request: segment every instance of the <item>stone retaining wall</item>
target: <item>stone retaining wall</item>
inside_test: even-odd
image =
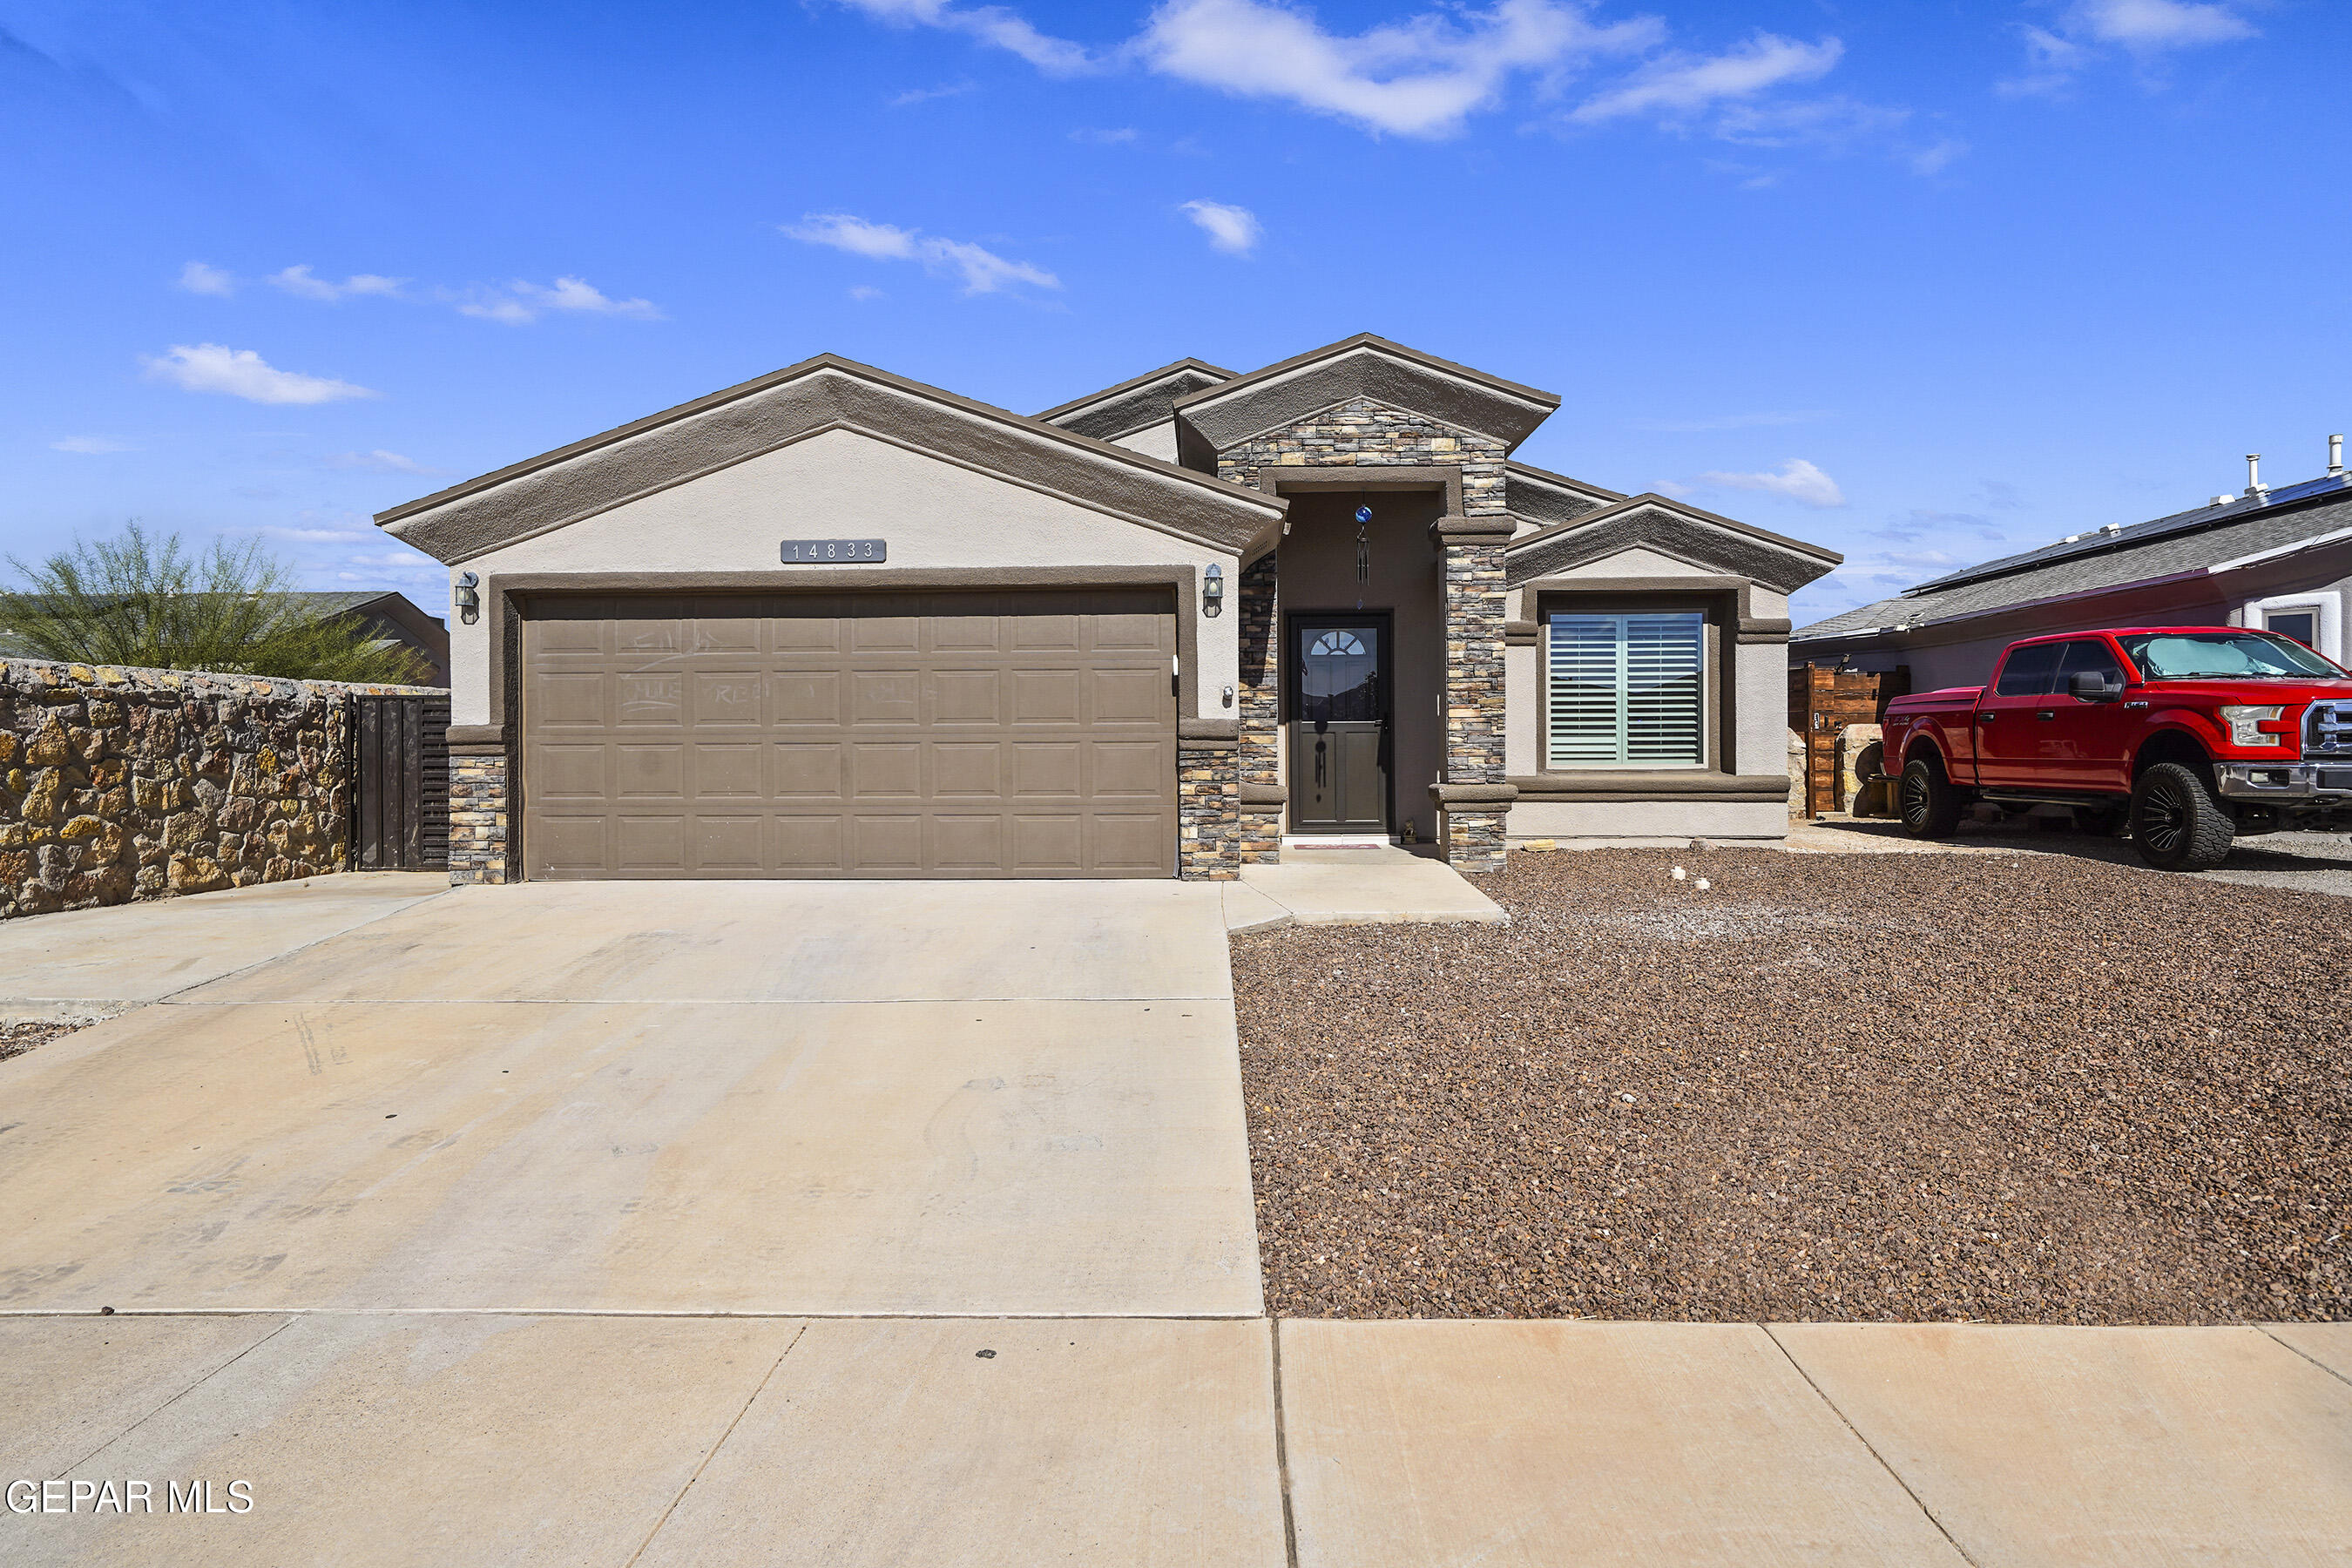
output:
[[[0,660],[0,918],[297,879],[345,868],[349,857],[349,698],[361,695],[417,695],[422,689],[299,681],[237,675],[58,664]]]

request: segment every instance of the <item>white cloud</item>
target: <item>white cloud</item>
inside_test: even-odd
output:
[[[330,455],[324,459],[326,466],[338,468],[386,472],[399,472],[420,476],[433,476],[446,471],[426,467],[402,454],[379,448],[365,452],[348,452]]]
[[[1815,508],[1838,508],[1846,504],[1843,491],[1833,479],[1808,459],[1791,458],[1777,472],[1743,473],[1711,471],[1697,476],[1698,484],[1776,494]]]
[[[780,226],[786,236],[804,243],[831,247],[872,259],[918,261],[935,273],[959,276],[967,294],[996,292],[1016,283],[1057,289],[1061,283],[1054,274],[1027,263],[1011,260],[973,243],[953,241],[843,213],[809,215],[798,225]]]
[[[666,319],[659,308],[646,299],[614,300],[576,276],[559,277],[551,286],[515,279],[501,289],[478,288],[460,299],[457,306],[460,313],[512,325],[527,324],[550,311],[614,316],[635,320],[658,321]]]
[[[331,303],[356,296],[397,297],[407,279],[368,274],[351,275],[341,284],[313,276],[310,264],[289,266],[267,279],[270,284],[298,298]]]
[[[184,265],[174,285],[181,289],[194,294],[221,297],[233,295],[237,282],[230,273],[200,261],[191,260]]]
[[[902,91],[887,99],[887,105],[893,108],[911,107],[925,102],[969,94],[976,90],[977,84],[970,80],[931,89],[912,89]]]
[[[1966,155],[1969,149],[1966,142],[1953,138],[1947,138],[1909,155],[1906,163],[1913,173],[1923,177],[1931,177],[1941,173],[1951,164]]]
[[[1084,47],[1043,34],[1018,15],[998,5],[957,6],[945,0],[845,0],[850,5],[879,20],[900,26],[923,26],[960,32],[985,44],[1008,50],[1050,76],[1076,76],[1098,68],[1098,64]]]
[[[1649,115],[1669,120],[1687,119],[1723,103],[1748,99],[1786,83],[1817,79],[1833,68],[1843,53],[1843,44],[1833,37],[1811,45],[1760,32],[1739,47],[1712,58],[1671,54],[1650,63],[1623,83],[1592,98],[1572,111],[1571,120],[1592,124],[1632,116]]]
[[[886,298],[884,290],[869,285],[856,285],[847,289],[847,297],[854,301],[862,303]]]
[[[1556,72],[1594,57],[1638,52],[1663,40],[1664,26],[1652,17],[1599,26],[1577,0],[1502,0],[1488,11],[1431,12],[1353,35],[1332,35],[1307,13],[1261,0],[1170,0],[1156,12],[1130,50],[1159,73],[1239,96],[1285,100],[1379,131],[1425,138],[1456,134],[1469,113],[1491,103],[1514,74]]]
[[[2229,5],[2173,0],[2079,0],[2069,16],[2074,28],[2102,42],[2116,44],[2133,50],[2161,50],[2240,40],[2255,36],[2256,30]]]
[[[138,447],[115,438],[91,436],[66,437],[51,443],[52,450],[79,455],[106,455],[136,451]]]
[[[2021,75],[1996,83],[1998,90],[2009,96],[2060,94],[2096,58],[2100,45],[2120,48],[2148,68],[2169,51],[2243,40],[2258,36],[2257,31],[2231,5],[2196,3],[2191,0],[2076,0],[2054,29],[2028,25],[2020,28],[2028,57]]]
[[[1077,142],[1102,145],[1131,144],[1138,140],[1139,132],[1133,128],[1121,128],[1106,129],[1077,129],[1068,132],[1069,140]]]
[[[279,370],[268,365],[255,351],[232,349],[216,343],[173,346],[164,356],[141,356],[148,377],[194,392],[219,393],[263,404],[306,405],[379,395],[373,390],[344,382]]]
[[[1263,237],[1262,226],[1255,215],[1244,207],[1202,199],[1183,203],[1179,209],[1207,235],[1213,249],[1238,257],[1248,257]]]

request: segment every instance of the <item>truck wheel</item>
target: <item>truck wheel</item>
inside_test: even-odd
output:
[[[2221,807],[2200,770],[2177,762],[2153,764],[2141,775],[2132,798],[2131,834],[2141,857],[2155,868],[2177,871],[2201,871],[2219,866],[2227,858],[2234,835],[2234,824]]]
[[[1905,831],[1916,838],[1943,838],[1954,836],[1965,805],[1937,761],[1924,755],[1911,761],[1901,774],[1899,809]]]

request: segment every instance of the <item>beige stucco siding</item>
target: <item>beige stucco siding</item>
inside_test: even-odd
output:
[[[1112,443],[1171,463],[1178,460],[1178,440],[1175,422],[1171,419],[1115,438]]]
[[[600,514],[465,561],[488,584],[498,576],[562,573],[765,572],[780,568],[779,545],[786,538],[885,538],[888,570],[1111,566],[1221,567],[1230,585],[1239,565],[1237,557],[1021,484],[854,431],[836,428],[634,500]],[[452,723],[488,723],[488,616],[472,626],[452,625]],[[1221,692],[1237,679],[1237,617],[1230,614],[1199,623],[1198,718],[1231,718]],[[846,565],[835,569],[845,585],[868,568]]]
[[[1711,802],[1698,801],[1593,803],[1522,800],[1513,807],[1507,818],[1507,836],[1513,840],[1535,839],[1601,841],[1680,840],[1690,838],[1779,840],[1786,837],[1788,820],[1785,805],[1778,802]]]

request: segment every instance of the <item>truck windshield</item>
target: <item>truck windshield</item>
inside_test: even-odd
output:
[[[2342,679],[2346,672],[2325,657],[2287,639],[2259,632],[2167,633],[2124,636],[2119,641],[2147,679]]]

